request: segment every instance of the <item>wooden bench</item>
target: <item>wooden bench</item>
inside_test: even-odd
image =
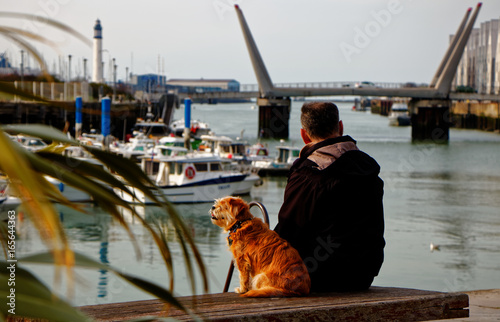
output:
[[[365,292],[347,293],[312,294],[307,297],[283,298],[243,298],[234,293],[222,293],[183,297],[179,298],[183,305],[190,308],[201,320],[218,321],[367,321],[421,321],[465,317],[469,316],[469,300],[468,295],[459,293],[447,293],[400,288],[372,287]],[[192,317],[176,309],[166,307],[164,303],[158,300],[139,301],[107,304],[79,307],[82,311],[99,321],[118,321],[149,316],[172,317],[178,320],[192,320]]]

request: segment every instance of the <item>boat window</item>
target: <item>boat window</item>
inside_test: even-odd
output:
[[[245,146],[241,144],[237,144],[239,145],[233,145],[233,152],[234,154],[243,155],[245,154]]]
[[[259,149],[257,155],[262,156],[266,156],[268,155],[267,150],[261,149]]]
[[[169,174],[173,174],[171,175],[175,174],[176,167],[177,165],[173,163],[167,163],[167,165],[169,169]]]
[[[220,148],[220,152],[226,153],[230,153],[230,146],[226,145],[221,145]]]
[[[147,160],[145,165],[146,173],[146,174],[151,175],[155,175],[158,173],[159,169],[159,164],[160,163],[149,160]]]
[[[221,168],[220,163],[210,163],[210,171],[220,171]]]
[[[300,150],[293,150],[292,152],[292,156],[295,157],[299,157],[300,155]]]
[[[208,164],[206,163],[195,163],[194,166],[195,164],[195,169],[198,171],[206,171],[204,172],[208,171]]]
[[[144,151],[144,147],[142,146],[139,146],[135,147],[134,151]]]
[[[280,162],[285,162],[288,158],[288,154],[289,154],[287,150],[282,149],[279,151],[279,155],[278,160]]]
[[[178,163],[176,164],[175,165],[176,169],[176,173],[177,175],[181,175],[183,170],[183,165],[179,163]]]
[[[163,156],[169,156],[171,152],[171,150],[167,149],[161,149],[161,152]]]

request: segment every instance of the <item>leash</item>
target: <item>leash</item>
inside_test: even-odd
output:
[[[268,213],[266,209],[262,203],[255,201],[253,201],[248,204],[250,208],[254,206],[257,206],[261,211],[263,215],[264,219],[264,221],[267,225],[269,228],[269,218]],[[232,259],[231,261],[228,273],[223,291],[223,293],[224,293],[228,292],[229,286],[233,275],[234,269],[234,262]],[[238,225],[238,227],[233,231],[235,231],[239,228],[240,228],[242,222],[238,222],[237,224],[233,225],[233,227],[231,227],[231,233],[234,226]],[[232,242],[229,235],[228,239],[229,239],[230,244]]]

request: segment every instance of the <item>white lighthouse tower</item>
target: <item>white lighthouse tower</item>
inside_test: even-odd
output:
[[[103,77],[102,54],[102,29],[99,18],[98,20],[97,18],[94,28],[93,56],[93,65],[92,82],[97,83],[103,83]]]

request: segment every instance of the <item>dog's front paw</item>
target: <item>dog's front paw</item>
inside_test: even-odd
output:
[[[241,287],[237,287],[236,289],[235,287],[235,292],[241,294],[245,293],[249,290],[247,290]]]

